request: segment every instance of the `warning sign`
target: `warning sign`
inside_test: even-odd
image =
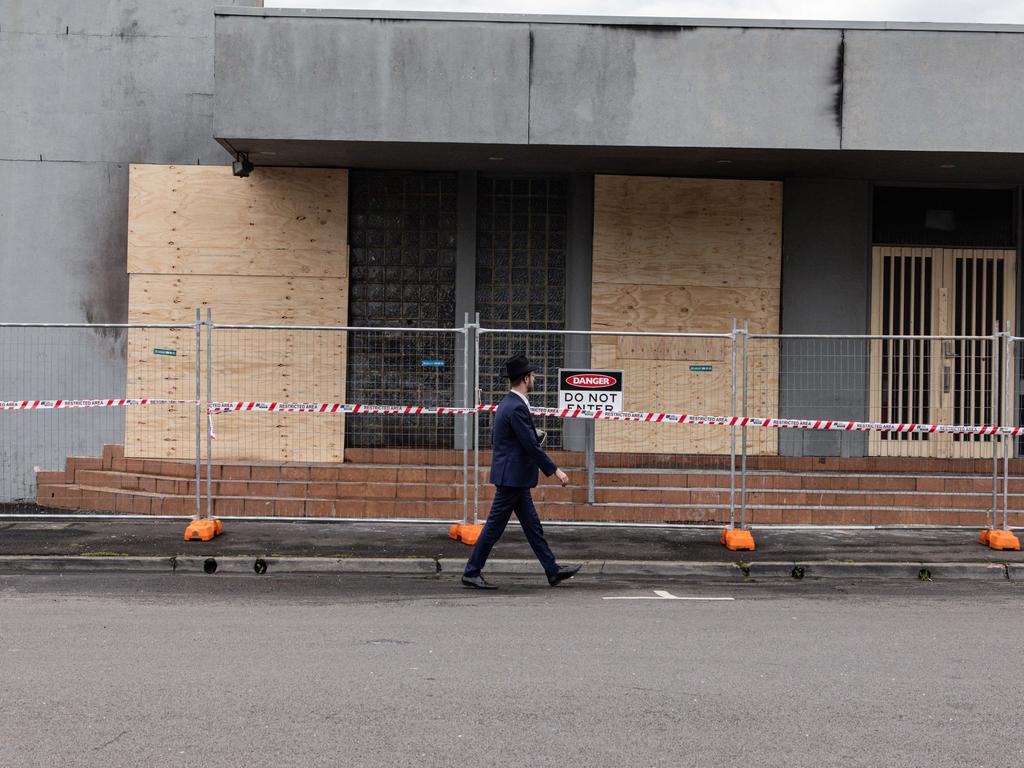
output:
[[[571,369],[559,369],[559,380],[558,403],[559,407],[569,407],[589,411],[623,411],[623,371]]]

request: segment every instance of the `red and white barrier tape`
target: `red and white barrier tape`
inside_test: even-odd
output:
[[[102,399],[80,400],[35,400],[13,401],[0,401],[0,411],[23,410],[43,410],[133,406],[183,404],[194,404],[196,400],[172,399],[147,399]]]
[[[473,413],[475,409],[471,408],[440,406],[435,407],[425,406],[330,403],[257,402],[251,401],[242,402],[224,402],[210,403],[207,411],[211,414],[242,412],[275,412],[332,414],[330,413],[404,415],[463,415]]]
[[[1013,436],[1024,434],[1024,426],[922,424],[721,416],[652,412],[589,411],[571,408],[548,408],[532,407],[531,414],[548,417],[687,425],[741,426],[829,431],[870,431],[914,434],[1006,435]],[[495,412],[498,405],[482,405],[477,408],[437,406],[323,403],[237,401],[210,403],[207,409],[208,415],[238,412],[282,412],[293,413],[399,415],[466,415],[475,411]],[[89,399],[0,401],[0,411],[73,409],[156,405],[195,404],[194,399],[123,399]],[[210,430],[213,435],[211,417]]]
[[[622,421],[690,425],[746,426],[794,429],[836,431],[868,431],[927,434],[1006,435],[1016,436],[1024,433],[1024,426],[970,425],[949,425],[819,420],[776,418],[715,416],[651,412],[628,412],[586,411],[568,408],[531,408],[531,414],[561,418],[579,418],[606,421]],[[495,411],[496,405],[480,406],[483,411]]]
[[[984,425],[980,426],[898,423],[719,416],[653,412],[585,411],[581,409],[532,407],[531,414],[548,417],[689,425],[737,426],[833,431],[868,431],[924,434],[1003,435],[1015,436],[1024,434],[1024,426],[1008,426]],[[408,415],[463,415],[475,412],[473,408],[439,406],[385,405],[333,403],[295,403],[243,401],[211,403],[208,409],[209,414],[240,412],[267,412]],[[476,411],[493,412],[497,410],[497,405],[480,405]]]

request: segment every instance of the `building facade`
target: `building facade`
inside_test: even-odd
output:
[[[1,164],[2,321],[190,322],[194,306],[212,306],[217,322],[451,328],[477,313],[486,328],[727,333],[738,320],[764,336],[752,359],[755,415],[922,422],[991,423],[999,405],[984,405],[995,371],[992,348],[957,346],[927,352],[857,339],[777,340],[777,334],[983,336],[1020,326],[1021,189],[1024,182],[1024,100],[1016,78],[1024,59],[1024,28],[1011,26],[636,19],[281,10],[191,2],[169,12],[130,2],[69,4],[57,12],[27,3],[6,4],[0,18],[4,72],[0,133],[11,137]],[[648,387],[626,407],[655,410],[686,400],[692,411],[729,413],[722,388],[723,350],[693,344],[611,343],[550,335],[529,343],[547,378],[561,365],[615,368]],[[788,456],[974,455],[938,445],[891,444],[863,433],[789,431],[755,438],[753,453]],[[95,334],[68,370],[105,360],[111,395],[133,391],[133,346],[126,333]],[[355,334],[336,361],[335,389],[319,396],[356,401],[374,394],[375,370]],[[318,434],[304,444],[335,446],[326,454],[289,453],[280,459],[340,460],[342,447],[382,447],[383,422],[349,420],[342,434]],[[398,395],[441,400],[463,388],[457,365],[430,378],[400,381]],[[722,436],[635,446],[619,435],[613,450],[717,454],[728,450]],[[29,433],[4,459],[14,468],[37,463],[45,435]],[[129,414],[126,430],[84,439],[146,444],[146,426]],[[434,431],[403,438],[418,447],[456,447],[460,436]],[[485,392],[500,391],[501,379],[487,374],[505,349],[495,347],[483,366]],[[580,451],[583,432],[568,424],[556,446]],[[670,380],[675,402],[665,402],[656,382]],[[430,351],[412,345],[402,353],[417,361]],[[232,160],[252,169],[242,178],[230,174]]]

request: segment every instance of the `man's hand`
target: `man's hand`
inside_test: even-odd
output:
[[[569,482],[569,477],[565,472],[560,469],[556,469],[555,475],[563,487],[567,486]]]

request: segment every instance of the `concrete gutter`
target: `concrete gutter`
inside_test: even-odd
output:
[[[581,578],[666,578],[735,583],[802,580],[975,581],[1024,581],[1024,564],[969,562],[857,562],[813,561],[800,563],[761,561],[749,563],[736,562],[599,560],[586,562]],[[426,558],[367,558],[222,556],[218,557],[175,556],[169,557],[120,556],[0,555],[0,574],[107,573],[225,574],[240,575],[356,574],[401,575],[432,577],[459,575],[464,567],[464,559]],[[487,575],[542,576],[537,561],[522,559],[494,559],[488,562]]]

